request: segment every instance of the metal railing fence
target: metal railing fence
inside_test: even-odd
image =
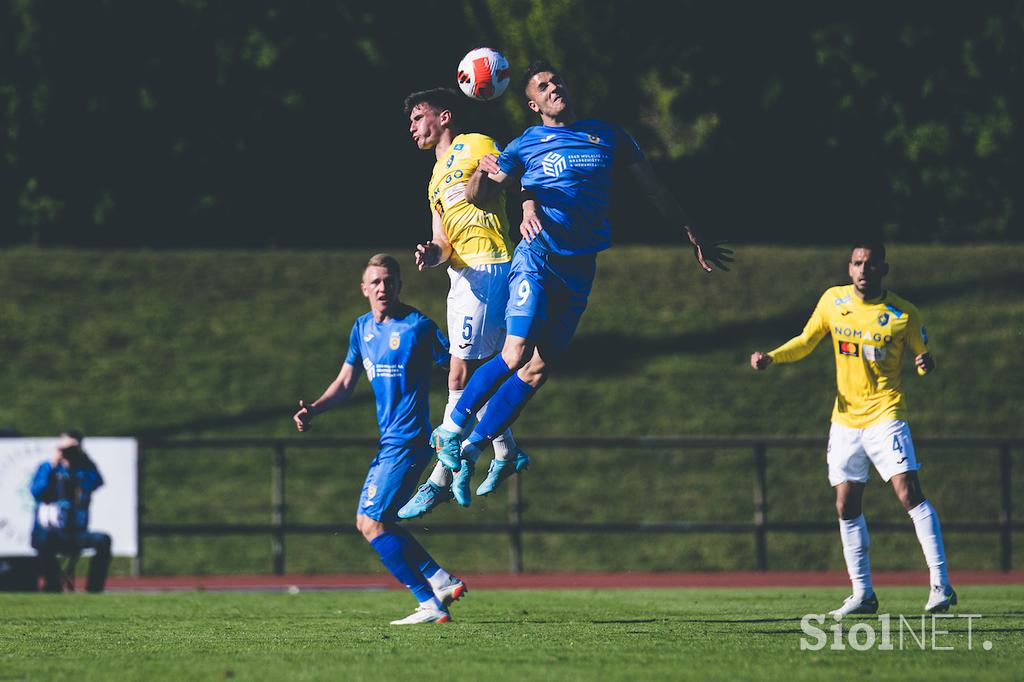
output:
[[[288,521],[285,484],[289,451],[359,447],[373,452],[378,446],[374,438],[258,438],[244,437],[191,439],[142,438],[139,442],[138,521],[139,552],[132,569],[135,574],[143,573],[145,538],[174,535],[196,536],[263,535],[271,538],[273,574],[284,574],[286,565],[285,536],[291,534],[315,534],[357,533],[353,525],[340,527],[335,523],[294,523]],[[825,451],[825,438],[797,437],[646,437],[617,438],[581,437],[541,437],[522,440],[524,447],[539,452],[549,449],[582,450],[749,450],[752,475],[752,517],[750,522],[720,521],[608,522],[531,521],[524,519],[524,493],[518,475],[508,479],[505,522],[430,523],[430,531],[436,533],[502,533],[508,536],[511,573],[523,572],[523,533],[724,533],[751,534],[754,541],[754,564],[757,570],[768,570],[767,533],[772,532],[808,533],[836,530],[834,518],[810,521],[768,520],[767,466],[770,450],[808,448]],[[258,448],[273,452],[270,523],[151,523],[144,520],[146,453],[153,450],[227,450]],[[995,454],[999,473],[999,516],[991,521],[961,521],[943,518],[944,530],[998,533],[1001,569],[1010,571],[1013,561],[1013,532],[1024,529],[1024,524],[1012,520],[1012,450],[1024,448],[1024,438],[974,437],[944,438],[914,438],[917,449],[957,449]],[[872,531],[906,530],[909,524],[873,520]]]

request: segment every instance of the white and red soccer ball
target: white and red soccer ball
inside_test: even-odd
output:
[[[507,59],[498,51],[488,47],[480,47],[472,50],[465,55],[458,66],[457,77],[459,86],[463,93],[473,99],[485,101],[494,99],[501,95],[509,85],[510,71]]]

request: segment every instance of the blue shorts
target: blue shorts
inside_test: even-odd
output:
[[[420,477],[435,452],[430,446],[415,447],[384,445],[370,465],[360,496],[357,512],[383,523],[390,523],[397,520],[397,512],[410,498],[415,490]]]
[[[542,353],[559,354],[567,349],[586,307],[596,272],[596,254],[567,256],[535,253],[524,240],[516,247],[509,278],[509,300],[506,310],[507,334],[529,339],[539,347]]]

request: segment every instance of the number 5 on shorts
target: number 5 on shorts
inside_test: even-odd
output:
[[[522,306],[526,303],[531,293],[529,281],[524,279],[521,283],[516,294],[520,297],[516,305]]]
[[[464,340],[469,341],[472,337],[473,332],[472,325],[473,316],[465,316],[462,328],[462,336]]]

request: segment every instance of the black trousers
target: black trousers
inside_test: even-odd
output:
[[[111,560],[111,537],[104,533],[50,531],[38,530],[33,533],[32,544],[37,551],[41,562],[41,568],[44,579],[44,590],[50,592],[58,592],[62,591],[61,578],[61,571],[57,555],[76,556],[84,549],[92,549],[96,551],[89,564],[86,588],[88,592],[103,592]]]

